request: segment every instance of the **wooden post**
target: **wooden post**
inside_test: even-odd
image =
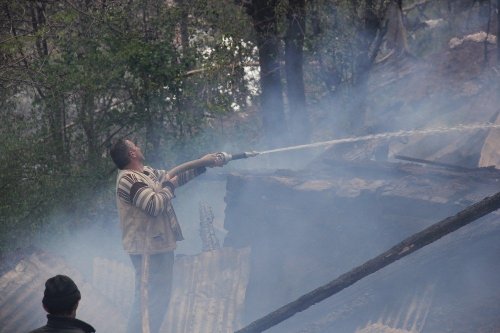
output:
[[[140,283],[141,305],[141,321],[142,333],[150,333],[149,308],[149,294],[148,290],[149,282],[150,255],[149,253],[150,245],[150,240],[149,236],[151,223],[147,223],[146,229],[145,246],[141,259],[141,279]]]
[[[404,257],[450,233],[451,233],[485,215],[486,215],[500,208],[500,192],[496,194],[468,207],[457,214],[434,224],[427,228],[407,238],[387,251],[344,274],[332,281],[302,296],[296,300],[287,304],[237,331],[234,333],[251,333],[262,332],[294,315],[327,298],[339,292],[365,277]]]

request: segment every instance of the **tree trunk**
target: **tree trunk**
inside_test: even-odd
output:
[[[256,0],[246,5],[247,13],[251,16],[256,35],[259,54],[260,76],[261,94],[260,98],[261,102],[262,116],[265,141],[268,146],[273,147],[284,145],[288,143],[288,133],[284,110],[283,95],[280,71],[279,54],[279,39],[277,33],[277,23],[276,12],[277,0]]]
[[[46,106],[48,123],[48,128],[52,141],[51,146],[53,149],[53,154],[57,157],[57,161],[61,162],[61,165],[67,165],[69,160],[68,151],[65,133],[65,120],[66,112],[64,98],[60,93],[51,88],[50,83],[48,87],[41,85],[36,85],[37,92],[40,98]],[[46,24],[46,8],[44,2],[29,2],[26,9],[30,16],[31,22],[32,34],[36,36],[35,43],[36,55],[41,62],[45,61],[49,57],[49,53],[46,38],[39,32],[44,29]]]
[[[497,64],[499,64],[500,62],[500,0],[497,0],[497,12],[496,10],[497,16]]]
[[[289,124],[292,144],[302,144],[310,141],[310,127],[309,120],[306,108],[306,102],[303,73],[303,48],[305,28],[305,0],[290,0],[287,14],[288,28],[285,42],[285,65],[287,84],[287,91],[289,106]]]
[[[385,38],[387,42],[387,48],[393,50],[396,55],[402,55],[408,53],[408,43],[406,33],[406,29],[403,21],[402,4],[402,0],[394,0],[388,5],[386,17],[387,21],[387,31],[385,35]]]
[[[180,43],[181,46],[184,53],[189,47],[189,41],[188,22],[189,18],[188,7],[187,9],[188,3],[184,0],[177,0],[178,7],[179,5],[180,7],[180,13],[181,17],[179,25]]]
[[[370,70],[372,66],[376,52],[374,45],[381,27],[381,18],[377,16],[375,9],[376,5],[376,0],[367,0],[364,10],[360,29],[357,33],[357,54],[354,61],[353,82],[353,94],[352,98],[353,102],[349,109],[348,122],[349,129],[352,134],[364,134],[364,123],[366,115],[366,99],[368,91],[368,87],[367,82]]]
[[[145,96],[145,112],[148,118],[145,125],[146,131],[146,138],[147,146],[146,150],[148,158],[152,165],[159,167],[162,167],[164,163],[163,156],[161,149],[161,139],[163,135],[163,116],[160,111],[155,109],[155,107],[151,101],[151,96],[147,95],[149,96]]]
[[[99,151],[99,147],[98,132],[96,128],[95,115],[95,111],[96,107],[94,101],[94,95],[92,91],[87,87],[82,87],[81,102],[81,108],[79,111],[81,119],[80,120],[86,137],[87,145],[87,162],[91,165],[95,165],[99,159],[100,156]]]

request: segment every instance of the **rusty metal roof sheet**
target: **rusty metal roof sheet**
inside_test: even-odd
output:
[[[42,300],[45,281],[52,276],[59,274],[68,275],[74,280],[83,295],[76,313],[78,318],[88,322],[95,327],[98,332],[119,332],[124,330],[125,318],[109,301],[88,282],[84,279],[81,273],[70,267],[60,258],[41,252],[37,252],[20,261],[14,269],[0,277],[0,322],[1,332],[7,333],[26,332],[45,324],[46,320],[45,313],[42,307]]]
[[[175,262],[173,293],[166,319],[161,332],[178,333],[228,333],[233,332],[241,326],[240,317],[244,303],[249,276],[249,258],[250,252],[249,248],[238,249],[224,248],[213,251],[205,252],[198,255],[182,257]]]
[[[83,296],[77,311],[77,317],[93,325],[98,332],[108,332],[119,333],[125,331],[126,315],[130,309],[134,290],[134,273],[131,267],[115,261],[104,258],[94,258],[92,283],[87,282],[80,272],[70,267],[62,259],[43,252],[38,252],[20,261],[15,268],[0,277],[0,332],[13,333],[29,331],[45,324],[46,318],[41,302],[43,295],[45,281],[54,275],[63,274],[70,276],[78,286]],[[227,333],[232,332],[241,326],[240,321],[249,275],[249,249],[238,249],[224,248],[213,251],[205,252],[198,255],[181,257],[176,260],[174,271],[174,283],[171,304],[161,331],[165,333]]]

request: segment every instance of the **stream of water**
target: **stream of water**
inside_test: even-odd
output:
[[[409,130],[402,130],[394,132],[389,132],[353,137],[343,138],[313,143],[280,148],[257,152],[255,153],[260,155],[302,149],[325,146],[335,145],[335,144],[351,142],[386,139],[398,137],[404,137],[418,135],[425,135],[443,133],[461,131],[466,131],[482,129],[495,129],[500,128],[500,124],[488,123],[484,123],[480,124],[472,124],[468,125],[462,124],[450,127],[438,127],[425,129]]]

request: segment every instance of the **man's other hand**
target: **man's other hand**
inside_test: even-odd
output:
[[[165,177],[165,181],[169,181],[176,188],[179,186],[178,182],[178,178],[177,176],[171,177],[167,174]]]

